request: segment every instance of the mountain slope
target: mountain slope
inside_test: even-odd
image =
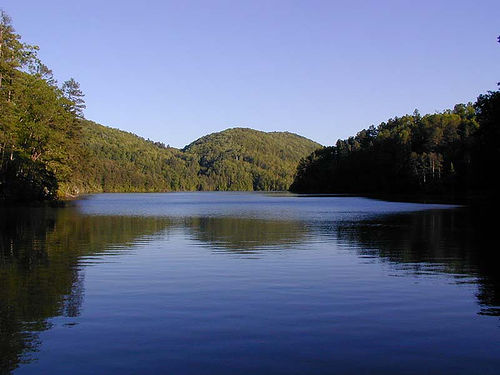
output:
[[[197,186],[196,177],[199,168],[196,161],[175,148],[168,147],[158,142],[150,141],[128,132],[108,127],[86,120],[82,122],[82,140],[81,149],[82,159],[75,171],[71,184],[66,190],[74,194],[96,192],[144,192],[186,190],[195,190]]]
[[[197,158],[200,166],[200,190],[287,190],[293,180],[295,169],[300,159],[319,147],[320,145],[308,139],[289,132],[264,132],[246,128],[232,128],[200,138],[184,148],[183,152]]]
[[[60,187],[64,195],[95,192],[143,192],[166,191],[211,190],[286,190],[292,181],[299,160],[321,146],[306,138],[288,132],[275,132],[267,133],[251,129],[235,128],[205,136],[195,141],[181,150],[142,138],[134,134],[100,125],[85,119],[82,123],[82,160],[78,162],[70,183]]]

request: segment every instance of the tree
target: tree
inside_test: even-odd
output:
[[[500,91],[490,92],[479,96],[475,105],[476,113],[480,126],[477,136],[475,155],[475,167],[479,174],[479,179],[483,185],[498,186],[498,182],[494,183],[498,179],[495,172],[500,164]]]
[[[20,37],[15,31],[7,14],[1,10],[0,15],[0,198],[23,200],[51,199],[57,197],[59,182],[70,179],[72,163],[71,158],[75,151],[75,141],[79,136],[76,112],[81,109],[82,102],[73,102],[64,97],[63,93],[56,85],[51,72],[40,60],[37,55],[38,47],[22,43]],[[72,94],[78,99],[78,95],[83,96],[74,81],[70,86]]]
[[[81,89],[80,90],[80,85],[77,81],[72,78],[64,82],[61,89],[64,94],[64,96],[71,102],[67,104],[67,109],[72,113],[78,117],[83,118],[83,111],[86,107],[84,99],[83,100],[84,95]]]

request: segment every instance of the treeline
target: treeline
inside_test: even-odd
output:
[[[196,162],[188,157],[184,157],[178,149],[167,147],[161,144],[146,140],[131,133],[107,127],[88,121],[82,121],[82,151],[85,155],[83,164],[76,169],[76,174],[72,182],[71,193],[76,194],[92,192],[146,192],[184,190],[196,190],[196,185],[194,181],[198,168]]]
[[[229,190],[286,190],[292,182],[296,166],[300,159],[321,145],[291,133],[266,133],[250,129],[234,128],[203,137],[180,150],[147,140],[130,133],[106,127],[87,121],[82,121],[84,163],[76,168],[72,187],[68,190],[75,194],[86,192],[155,192],[162,191]]]
[[[187,146],[182,150],[185,155],[197,160],[199,165],[198,178],[198,190],[253,190],[260,191],[271,190],[280,191],[287,190],[292,182],[295,169],[299,160],[307,155],[320,145],[308,139],[289,132],[271,132],[267,133],[247,128],[233,128],[218,133],[214,133],[201,138]]]
[[[236,128],[202,137],[181,150],[141,138],[133,134],[99,125],[83,118],[85,103],[78,83],[72,79],[58,85],[50,70],[37,57],[38,47],[23,43],[12,27],[11,20],[4,12],[0,12],[0,200],[15,200],[19,201],[46,200],[95,192],[147,192],[205,190],[287,190],[312,193],[397,193],[414,192],[439,193],[490,190],[497,188],[495,172],[499,164],[499,124],[500,92],[492,92],[480,96],[474,104],[457,104],[453,110],[422,116],[418,112],[389,120],[376,127],[372,126],[345,140],[339,140],[335,146],[322,148],[315,142],[288,132],[260,132],[252,129]]]
[[[46,200],[94,192],[143,192],[189,190],[286,190],[291,183],[298,161],[321,145],[291,133],[267,133],[246,129],[231,129],[202,138],[181,150],[166,146],[162,143],[143,139],[133,134],[99,125],[83,118],[84,100],[78,83],[71,79],[59,85],[50,71],[37,56],[38,47],[23,43],[12,26],[10,18],[1,10],[0,29],[0,200],[14,200],[21,201]]]
[[[479,192],[498,189],[495,173],[500,161],[500,92],[496,91],[481,95],[474,104],[458,104],[451,110],[422,116],[416,111],[412,114],[388,120],[376,127],[372,126],[345,140],[338,140],[335,146],[318,149],[306,158],[300,161],[295,179],[290,188],[293,192],[314,193],[450,193]]]
[[[15,33],[8,15],[1,11],[0,16],[0,197],[7,198],[18,197],[27,200],[55,199],[60,184],[64,184],[71,180],[74,167],[79,162],[78,158],[80,126],[79,116],[84,105],[78,83],[71,79],[58,86],[50,70],[37,57],[38,47],[22,43],[19,35]]]

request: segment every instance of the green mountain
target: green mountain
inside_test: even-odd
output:
[[[141,138],[133,134],[99,125],[83,118],[85,103],[79,84],[72,78],[58,85],[51,70],[42,63],[37,53],[38,47],[24,43],[14,29],[8,15],[0,9],[0,200],[33,201],[54,199],[59,196],[69,196],[92,192],[139,192],[193,190],[286,190],[292,181],[297,163],[320,145],[291,133],[266,133],[248,129],[231,129],[203,137],[181,150]]]
[[[198,172],[200,190],[287,190],[293,180],[293,176],[299,160],[320,146],[319,144],[301,136],[287,132],[264,132],[246,128],[234,128],[205,136],[188,145],[182,150],[185,155],[189,155],[197,160],[200,168]]]
[[[42,63],[37,54],[38,47],[24,43],[15,31],[7,14],[0,10],[0,200],[35,201],[92,192],[140,192],[194,190],[287,190],[292,182],[291,190],[298,192],[347,192],[351,193],[412,192],[499,191],[494,174],[500,163],[500,90],[479,96],[475,104],[457,105],[453,110],[422,116],[418,112],[397,118],[361,131],[355,136],[337,142],[336,146],[321,148],[319,144],[297,135],[285,132],[266,133],[250,129],[234,128],[202,137],[181,150],[141,138],[133,134],[99,125],[83,118],[84,99],[78,83],[72,78],[58,85],[50,69]]]
[[[306,138],[287,132],[262,132],[251,129],[235,128],[205,136],[193,142],[181,150],[148,140],[131,133],[103,126],[83,119],[81,123],[82,135],[82,161],[75,166],[73,177],[67,182],[60,185],[62,195],[71,195],[90,192],[138,192],[204,190],[287,190],[293,179],[293,175],[299,160],[321,146]]]
[[[159,143],[150,141],[128,132],[103,126],[87,120],[82,120],[82,141],[81,146],[82,162],[74,169],[75,173],[69,185],[61,187],[63,195],[95,192],[150,192],[157,191],[190,190],[196,189],[194,178],[199,168],[196,161],[178,150]]]

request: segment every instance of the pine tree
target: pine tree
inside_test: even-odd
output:
[[[72,113],[81,118],[83,118],[83,111],[86,107],[84,99],[83,100],[84,95],[81,89],[80,90],[80,85],[77,81],[72,78],[64,82],[61,89],[66,97],[70,102],[68,106],[68,110]]]

